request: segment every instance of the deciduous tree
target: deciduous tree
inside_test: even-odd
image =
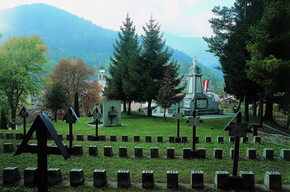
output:
[[[10,110],[10,115],[12,123],[12,128],[15,128],[16,113],[20,102],[25,103],[27,98],[29,94],[34,94],[40,92],[40,87],[44,81],[43,75],[46,70],[45,63],[48,61],[43,53],[47,51],[47,46],[45,45],[43,40],[36,35],[31,36],[27,36],[15,37],[10,38],[3,43],[0,48],[0,89],[1,97],[5,97],[8,103]]]

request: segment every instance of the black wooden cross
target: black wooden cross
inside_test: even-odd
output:
[[[174,142],[179,143],[181,142],[180,135],[180,121],[183,117],[183,115],[184,114],[180,113],[180,104],[178,104],[178,112],[174,114],[174,116],[177,121],[177,134],[176,141]]]
[[[69,147],[72,148],[73,133],[72,132],[72,124],[75,123],[77,123],[75,122],[80,120],[78,118],[72,107],[70,107],[67,112],[62,121],[66,120],[66,123],[69,123]]]
[[[240,137],[246,137],[247,133],[247,124],[243,124],[241,123],[241,119],[242,115],[241,112],[238,112],[236,116],[237,118],[237,123],[235,123],[231,122],[229,126],[229,136],[234,136],[235,138],[234,156],[233,172],[233,176],[237,176],[238,166],[239,153],[239,149]]]
[[[25,137],[26,133],[26,119],[29,115],[29,111],[23,106],[23,107],[20,112],[19,115],[20,116],[23,118],[23,124],[24,132],[23,134]]]
[[[199,124],[200,117],[198,116],[196,116],[196,114],[195,109],[192,114],[193,116],[188,118],[189,122],[189,125],[192,126],[193,126],[193,134],[192,149],[194,153],[196,150],[196,126],[200,125]]]
[[[102,114],[98,107],[99,106],[96,106],[93,111],[92,113],[93,115],[93,119],[97,120],[95,121],[96,125],[96,132],[94,140],[99,140],[98,133],[98,124],[102,116]]]
[[[22,143],[18,146],[14,156],[18,155],[22,153],[37,153],[38,157],[37,181],[38,185],[38,191],[44,192],[48,191],[47,182],[48,184],[47,167],[47,154],[61,154],[66,161],[70,156],[66,148],[62,143],[52,123],[49,118],[46,114],[42,112],[42,113],[37,116],[31,127],[28,132],[24,137]],[[48,132],[56,143],[57,147],[51,147],[47,146],[47,136]],[[29,140],[36,130],[37,142],[37,146],[27,144]]]

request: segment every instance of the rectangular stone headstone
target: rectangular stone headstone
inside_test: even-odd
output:
[[[247,157],[250,159],[256,159],[256,149],[254,148],[247,148]]]
[[[128,135],[122,135],[122,142],[128,142]]]
[[[228,181],[229,179],[229,173],[226,171],[216,171],[215,174],[215,182],[214,180],[215,185],[217,188],[218,189],[225,189],[229,188],[230,185]]]
[[[217,143],[223,143],[224,141],[224,140],[223,136],[217,136]]]
[[[254,173],[251,171],[240,171],[240,176],[242,177],[243,183],[243,188],[246,189],[254,189]]]
[[[94,187],[102,187],[106,185],[107,183],[107,181],[106,170],[100,169],[96,169],[95,171],[94,169],[93,176],[93,183]]]
[[[107,157],[112,157],[113,155],[112,146],[104,146],[104,156]]]
[[[214,148],[214,158],[217,159],[222,159],[222,148]]]
[[[151,140],[151,136],[147,136],[149,135],[145,136],[145,138],[146,142],[147,142],[151,143],[152,141]]]
[[[74,145],[74,155],[80,155],[78,156],[83,155],[83,149],[82,145]]]
[[[102,134],[99,135],[99,140],[102,141],[106,141],[106,135]]]
[[[51,185],[56,185],[62,182],[62,176],[60,168],[49,168],[47,174],[48,172],[48,184]]]
[[[191,171],[191,182],[192,188],[203,188],[204,186],[204,180],[203,171]]]
[[[78,186],[83,184],[85,180],[84,178],[84,174],[82,169],[74,169],[70,170],[70,185],[73,186]]]
[[[175,155],[174,152],[174,147],[167,147],[167,158],[173,159]]]
[[[66,139],[67,140],[69,141],[70,140],[70,136],[71,135],[67,134]],[[72,134],[72,140],[74,140],[74,136]]]
[[[24,169],[24,185],[27,186],[33,186],[37,185],[37,168],[35,167],[31,167]]]
[[[140,142],[140,135],[135,135],[134,138],[134,142]]]
[[[173,136],[169,136],[169,143],[174,143],[175,139],[175,137]]]
[[[121,146],[119,148],[119,157],[127,157],[128,156],[127,153],[127,147]]]
[[[123,188],[128,188],[130,185],[130,171],[128,170],[119,170],[117,174],[117,186]]]
[[[255,143],[261,143],[261,137],[259,136],[254,136],[253,141]]]
[[[142,173],[142,187],[145,188],[153,188],[154,186],[154,179],[153,170],[143,170]]]
[[[157,142],[161,142],[162,144],[163,140],[163,136],[157,136]]]
[[[4,139],[4,135],[1,131],[0,134],[0,139]]]
[[[151,147],[151,158],[158,158],[159,156],[158,151],[158,147]]]
[[[199,136],[196,136],[196,138],[195,143],[199,143]]]
[[[198,148],[197,153],[198,151],[198,157],[202,159],[205,159],[206,157],[206,152],[205,148]]]
[[[280,190],[282,185],[281,176],[281,174],[279,172],[275,171],[266,171],[264,181],[264,185],[266,185],[266,187],[270,190]]]
[[[248,141],[248,137],[242,137],[242,143],[247,143]]]
[[[211,143],[211,136],[205,136],[205,142],[207,143]]]
[[[20,176],[19,171],[17,167],[7,167],[3,169],[3,185],[10,185],[14,184],[20,180]]]
[[[167,188],[178,188],[178,171],[167,171]]]
[[[11,132],[7,132],[6,134],[6,138],[7,140],[10,139],[14,139],[13,133]]]
[[[190,159],[191,157],[191,149],[189,148],[183,148],[183,159]]]
[[[63,135],[60,133],[57,134],[57,135],[60,140],[62,141],[63,139]]]
[[[275,151],[271,148],[264,148],[263,151],[263,155],[264,159],[271,160],[273,160],[274,152]]]
[[[110,138],[111,143],[112,142],[116,142],[117,140],[117,136],[115,135],[111,135]]]
[[[183,136],[181,137],[182,143],[187,143],[187,136]]]
[[[89,155],[92,156],[98,156],[98,150],[96,145],[90,145],[89,148]]]
[[[143,157],[143,148],[141,147],[135,147],[135,156],[136,158],[140,158]]]
[[[83,134],[77,134],[77,141],[84,141]]]
[[[14,152],[14,148],[13,143],[4,143],[3,146],[3,153],[10,153]]]
[[[87,137],[88,142],[89,141],[93,141],[94,135],[92,134],[88,134]]]
[[[280,154],[280,158],[283,160],[290,161],[290,149],[281,149]]]

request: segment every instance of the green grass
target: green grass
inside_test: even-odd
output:
[[[189,143],[183,144],[169,143],[167,138],[171,135],[176,136],[176,120],[169,118],[165,121],[160,117],[148,117],[136,114],[129,116],[122,114],[122,127],[99,127],[99,134],[105,134],[108,141],[75,141],[72,143],[82,145],[85,154],[82,156],[71,156],[71,158],[65,161],[61,156],[53,155],[49,155],[48,160],[48,167],[53,168],[57,167],[61,168],[63,178],[66,183],[69,179],[69,171],[74,168],[82,168],[84,172],[87,184],[93,181],[93,171],[96,169],[105,169],[107,172],[107,177],[110,182],[116,182],[117,176],[117,171],[122,169],[129,170],[132,183],[141,183],[141,170],[154,170],[154,178],[156,183],[166,183],[166,170],[177,170],[179,173],[179,183],[190,183],[190,174],[191,170],[200,170],[204,171],[204,179],[206,183],[213,183],[215,171],[227,171],[232,174],[233,161],[230,158],[229,153],[234,144],[229,142],[228,131],[220,132],[230,119],[206,119],[201,125],[197,127],[197,136],[200,136],[200,143],[197,144],[197,148],[206,148],[206,159],[183,160],[181,157],[183,147],[192,147],[192,127],[184,124],[185,119],[181,121],[180,136],[184,135],[188,136]],[[262,144],[253,144],[251,135],[249,135],[249,143],[245,144],[240,144],[240,153],[239,170],[247,170],[255,172],[255,183],[263,183],[264,176],[266,171],[279,171],[282,175],[282,184],[289,184],[290,178],[289,170],[290,166],[290,161],[278,160],[280,149],[288,147],[280,145],[269,143],[262,140]],[[22,178],[24,169],[28,167],[37,167],[37,155],[33,154],[22,154],[15,157],[11,154],[0,153],[0,178],[2,183],[2,171],[5,167],[12,166],[18,167]],[[87,140],[87,134],[95,134],[95,127],[87,125],[86,122],[92,121],[91,118],[83,117],[80,121],[73,125],[73,133],[76,140],[76,134],[83,134],[85,139]],[[60,121],[53,123],[58,133],[62,133],[65,138],[69,131],[69,126],[65,122]],[[275,160],[271,161],[262,159],[263,148],[273,148]],[[248,160],[246,157],[246,148],[256,148],[258,160]],[[134,157],[134,146],[142,146],[145,157],[139,159]],[[93,157],[88,155],[89,145],[97,145],[99,153],[99,157]],[[126,146],[128,151],[129,158],[118,158],[119,146]],[[114,157],[103,157],[103,146],[112,146]],[[223,148],[223,159],[219,160],[213,158],[213,152],[214,148]],[[159,154],[160,158],[154,159],[150,159],[150,147],[159,147]],[[166,159],[166,147],[174,147],[176,159]],[[3,148],[3,143],[8,142],[13,142],[14,146],[21,141],[0,139],[0,148]],[[216,136],[224,136],[224,144],[218,144],[216,140]],[[121,142],[121,135],[129,135],[129,142]],[[145,143],[145,135],[152,135],[152,143]],[[109,139],[111,134],[117,135],[117,142],[110,142]],[[141,142],[133,142],[133,135],[140,135]],[[205,136],[212,136],[212,144],[205,143]],[[157,143],[157,135],[163,135],[164,143]],[[24,130],[21,129],[17,130],[1,130],[4,134],[7,132],[21,132]],[[64,186],[53,187],[51,190],[57,191]],[[69,144],[64,139],[63,144]],[[29,142],[36,143],[36,139]],[[47,142],[53,144],[53,140]],[[12,191],[18,189],[10,188]],[[71,190],[69,187],[64,190]],[[86,187],[85,191],[89,190]]]

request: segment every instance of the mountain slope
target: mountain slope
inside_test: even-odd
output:
[[[49,49],[47,56],[49,58],[52,65],[56,65],[61,58],[70,56],[83,59],[87,64],[97,70],[99,66],[108,66],[110,57],[113,52],[113,45],[118,37],[118,32],[102,28],[84,19],[52,6],[44,4],[34,4],[30,5],[23,5],[10,9],[0,11],[0,31],[3,35],[2,40],[8,39],[10,36],[17,35],[15,36],[38,34],[45,42]],[[181,72],[187,73],[190,65],[192,65],[192,57],[191,57],[180,51],[169,47],[170,50],[174,50],[174,54],[172,57],[181,64]],[[208,73],[208,69],[203,66],[203,71],[205,75]],[[171,42],[167,38],[167,42]],[[198,57],[196,58],[200,61]]]

